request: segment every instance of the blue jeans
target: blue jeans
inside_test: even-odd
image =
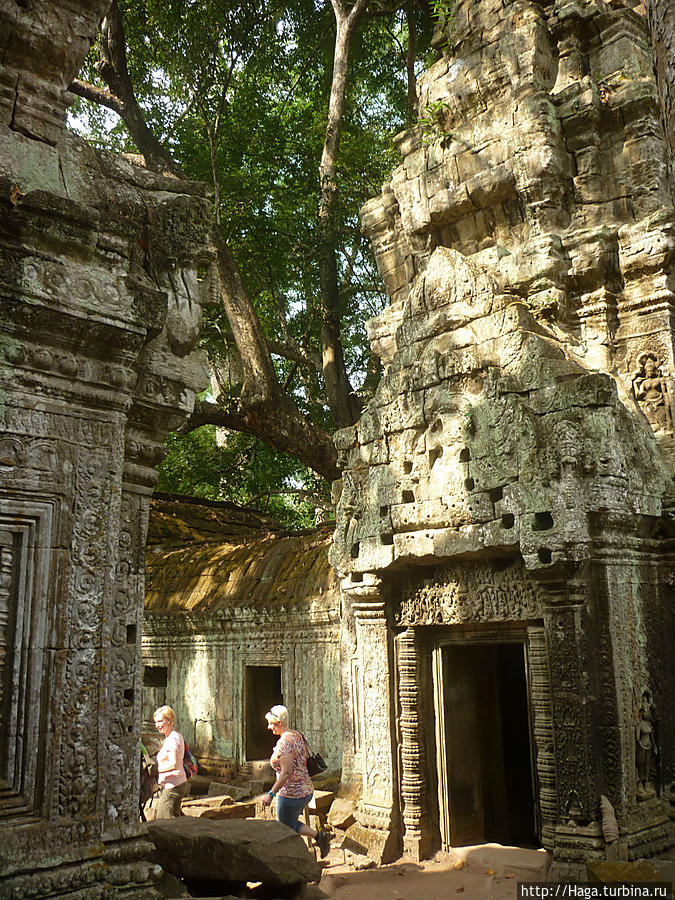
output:
[[[278,794],[276,798],[276,811],[277,819],[281,822],[297,832],[299,832],[302,825],[298,820],[299,815],[311,798],[311,794],[305,797],[299,798],[288,798]]]

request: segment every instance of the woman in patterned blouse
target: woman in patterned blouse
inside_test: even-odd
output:
[[[275,705],[265,716],[270,731],[279,738],[273,751],[270,762],[277,775],[276,781],[267,795],[263,797],[263,804],[268,807],[276,797],[276,812],[278,820],[300,834],[313,838],[318,846],[322,858],[326,856],[330,848],[330,837],[325,831],[316,831],[308,825],[299,822],[299,815],[313,795],[313,785],[307,770],[308,747],[303,735],[299,732],[288,728],[288,711],[285,706]]]

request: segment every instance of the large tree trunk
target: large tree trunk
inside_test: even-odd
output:
[[[671,192],[675,200],[675,181],[674,177],[675,153],[675,2],[671,0],[649,0],[646,4],[647,17],[654,53],[657,83],[660,99],[663,125],[665,134],[668,162],[668,173]]]
[[[245,403],[239,398],[215,404],[210,402],[197,400],[193,413],[181,430],[186,431],[208,424],[250,434],[272,447],[295,457],[328,481],[333,481],[341,477],[337,465],[337,452],[331,436],[319,431],[300,415],[289,399],[280,394],[276,399],[259,396]]]
[[[368,0],[357,0],[347,16],[342,0],[332,0],[336,23],[336,33],[332,81],[327,125],[319,171],[321,196],[318,219],[322,355],[322,368],[327,398],[337,426],[344,427],[353,424],[360,415],[361,405],[350,384],[344,360],[340,328],[341,322],[334,214],[337,192],[336,165],[343,124],[349,55],[351,38],[358,19],[368,5]]]
[[[412,123],[416,121],[417,117],[417,93],[415,67],[415,63],[417,55],[417,43],[416,20],[414,6],[414,0],[407,0],[405,9],[408,35],[408,40],[406,58],[407,96],[407,122]]]
[[[243,382],[240,397],[220,404],[198,403],[184,431],[206,424],[214,424],[251,434],[278,450],[295,456],[329,481],[338,478],[336,450],[330,435],[313,426],[279,385],[265,335],[234,258],[218,230],[213,228],[213,239],[216,246],[222,300],[242,362]],[[180,168],[148,127],[136,98],[127,65],[125,36],[117,2],[113,1],[102,27],[102,56],[98,69],[110,91],[77,81],[69,87],[72,92],[112,109],[120,115],[136,144],[151,167],[181,175]]]

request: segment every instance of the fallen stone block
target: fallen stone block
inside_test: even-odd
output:
[[[337,798],[334,800],[330,808],[327,821],[334,828],[345,830],[349,828],[355,822],[354,811],[354,802]]]
[[[256,805],[255,801],[241,803],[237,802],[227,806],[205,808],[198,817],[209,819],[238,819],[255,818],[256,814]]]
[[[229,796],[220,796],[199,798],[193,801],[184,801],[182,805],[182,812],[186,815],[198,818],[226,819],[256,817],[256,801],[242,802],[235,801]]]
[[[221,821],[185,816],[175,819],[156,820],[148,824],[148,833],[156,848],[153,859],[167,871],[186,880],[201,879],[239,884],[253,881],[281,887],[319,881],[322,869],[308,850],[302,838],[286,826],[276,821],[260,821],[252,819],[238,819]]]
[[[205,806],[214,807],[231,805],[237,802],[227,795],[221,794],[215,794],[211,796],[203,796],[195,798],[191,798],[183,801],[182,806],[184,813],[188,807]]]
[[[223,783],[219,782],[211,782],[207,796],[219,796],[223,795],[228,796],[234,800],[243,800],[255,795],[263,792],[263,781],[248,781]]]

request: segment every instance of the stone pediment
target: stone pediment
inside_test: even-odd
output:
[[[590,541],[589,516],[600,509],[624,517],[659,514],[662,494],[670,476],[639,410],[623,405],[614,378],[589,370],[560,338],[559,331],[536,319],[527,305],[499,291],[489,269],[449,248],[437,248],[409,294],[387,347],[387,371],[357,426],[339,432],[336,439],[344,469],[333,558],[339,572],[378,570],[409,559],[423,560],[492,548],[520,548],[528,567],[540,568],[576,554]]]

